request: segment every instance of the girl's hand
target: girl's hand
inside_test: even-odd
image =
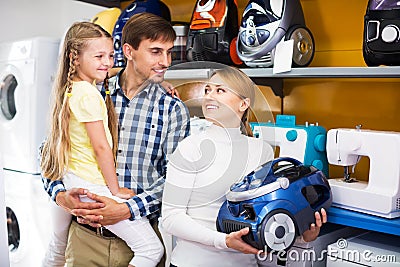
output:
[[[180,96],[178,92],[173,86],[173,85],[168,82],[164,81],[161,84],[166,90],[168,94],[169,94],[173,97],[181,98],[180,97]]]
[[[117,198],[118,197],[124,199],[129,199],[136,195],[133,190],[123,187],[121,189],[120,187],[118,193],[114,194]]]

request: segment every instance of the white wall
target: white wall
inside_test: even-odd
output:
[[[74,22],[80,20],[89,20],[99,12],[107,8],[74,0],[0,0],[0,42],[5,42],[19,40],[37,36],[55,37],[61,39],[68,28]]]

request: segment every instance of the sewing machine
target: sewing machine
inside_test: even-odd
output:
[[[327,135],[327,154],[329,163],[335,165],[344,166],[344,174],[342,178],[334,179],[329,179],[333,197],[333,206],[344,208],[378,216],[389,218],[400,217],[400,133],[355,129],[330,129]],[[370,158],[369,177],[369,182],[359,181],[354,177],[351,177],[350,168],[358,163],[362,155]]]
[[[277,115],[275,124],[271,122],[261,123],[250,123],[254,135],[266,141],[274,147],[279,147],[279,157],[291,157],[300,161],[305,165],[312,165],[320,170],[328,177],[328,167],[329,167],[326,155],[326,130],[317,124],[296,125],[296,119],[294,115]]]

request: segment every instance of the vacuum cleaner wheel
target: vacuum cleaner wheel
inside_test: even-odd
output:
[[[292,39],[294,40],[293,59],[292,63],[293,67],[304,67],[309,65],[313,59],[315,50],[314,39],[311,32],[308,28],[299,26],[295,26],[290,29],[286,35],[286,40]]]
[[[264,244],[269,250],[273,250],[276,252],[288,249],[294,242],[296,238],[296,228],[295,223],[291,215],[285,210],[280,209],[270,213],[265,218],[262,224],[261,228],[261,232]]]

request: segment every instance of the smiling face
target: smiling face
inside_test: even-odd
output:
[[[171,54],[173,46],[173,42],[168,41],[162,42],[164,41],[157,40],[153,41],[149,39],[145,39],[140,42],[138,49],[134,49],[133,47],[128,44],[124,44],[124,52],[128,61],[127,64],[127,68],[132,67],[135,73],[134,77],[138,82],[139,84],[145,81],[149,80],[155,83],[161,83],[164,79],[164,75],[167,69],[171,63]]]
[[[211,121],[216,124],[222,127],[232,128],[240,126],[240,122],[243,115],[245,111],[249,106],[249,99],[240,96],[227,86],[223,79],[217,74],[210,78],[210,82],[205,86],[205,94],[202,106],[203,113],[206,119]]]
[[[75,63],[76,69],[76,73],[75,80],[81,80],[86,81],[91,83],[94,81],[98,82],[103,81],[106,77],[108,71],[113,65],[113,58],[114,52],[113,48],[112,39],[107,37],[103,37],[101,38],[95,38],[88,40],[85,46],[80,53]]]

